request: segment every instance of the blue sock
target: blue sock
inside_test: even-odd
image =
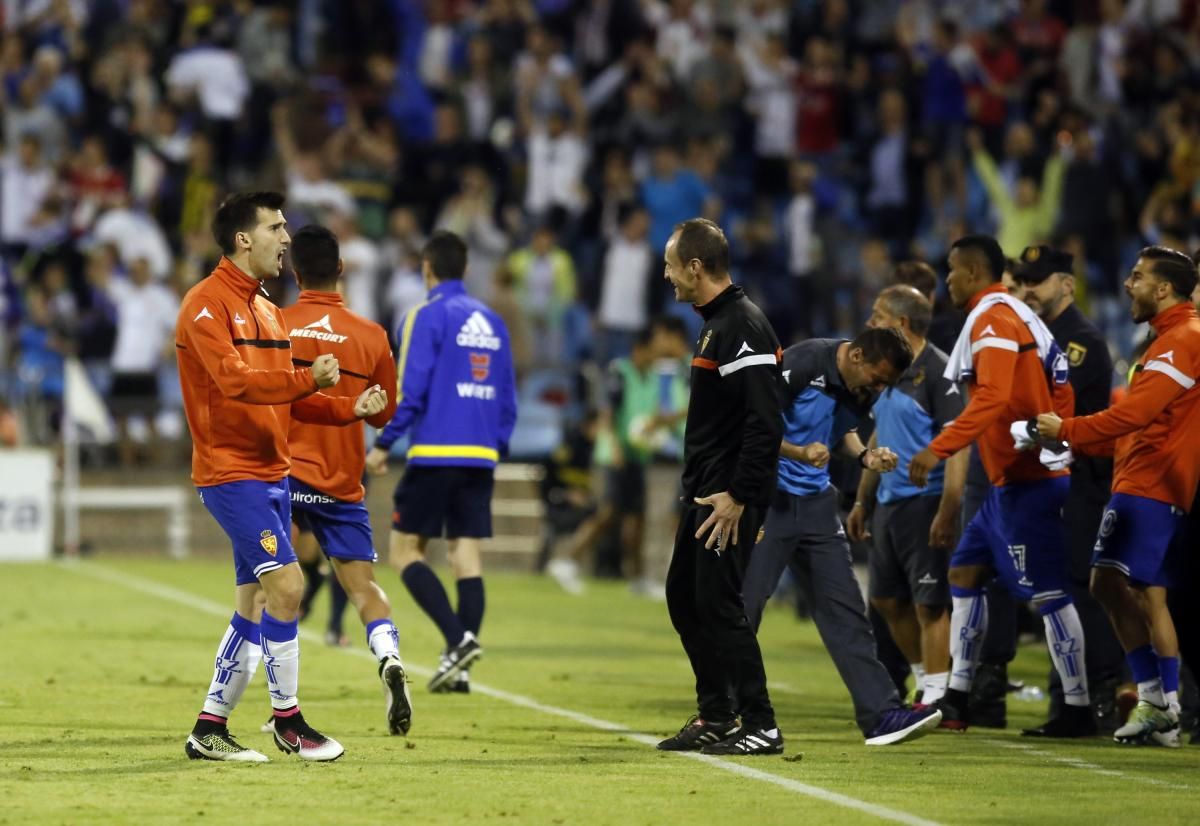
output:
[[[1151,645],[1145,645],[1127,653],[1126,658],[1135,683],[1145,683],[1159,678],[1159,661]]]
[[[348,597],[339,580],[334,576],[330,582],[330,594],[331,604],[328,628],[340,637],[343,629],[343,616],[348,603]]]
[[[1158,657],[1158,666],[1161,677],[1164,698],[1168,705],[1178,706],[1179,675],[1180,661],[1179,657]]]
[[[464,628],[475,636],[479,635],[485,608],[485,595],[482,577],[470,577],[457,580],[458,604],[458,616]]]
[[[453,648],[461,642],[465,632],[463,624],[451,606],[445,590],[441,582],[429,566],[423,562],[414,562],[406,567],[401,575],[402,580],[417,604],[436,624],[446,640],[448,648]]]

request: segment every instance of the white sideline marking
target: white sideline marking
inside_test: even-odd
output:
[[[747,766],[696,752],[674,752],[676,754],[743,777],[772,784],[802,795],[861,812],[886,820],[911,826],[942,826],[937,822]],[[117,585],[225,619],[232,613],[230,607],[181,589],[128,573],[119,573],[88,561],[59,562],[61,567],[76,573]],[[472,680],[472,692],[541,713],[566,719],[600,730],[618,733],[634,741],[650,746],[657,745],[658,738],[631,731],[628,727],[571,710],[544,704],[530,698],[486,686]],[[373,660],[374,656],[367,651],[357,648],[337,648],[340,652]],[[431,676],[434,671],[425,667],[410,665],[406,661],[405,670],[421,676]],[[324,642],[319,634],[307,629],[301,629],[300,634],[305,640],[316,643]]]
[[[1186,790],[1192,788],[1188,785],[1174,783],[1156,778],[1133,775],[1120,771],[1106,768],[1100,765],[1072,756],[1060,755],[1020,743],[1013,743],[992,739],[983,742],[1011,749],[1019,750],[1027,754],[1048,759],[1062,764],[1089,771],[1104,776],[1115,777],[1139,783],[1144,783],[1169,788]]]

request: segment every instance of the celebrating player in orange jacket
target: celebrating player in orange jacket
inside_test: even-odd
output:
[[[1083,630],[1067,584],[1066,551],[1061,512],[1069,486],[1069,472],[1055,460],[1044,461],[1038,452],[1018,449],[1010,427],[1025,422],[1044,410],[1073,411],[1073,395],[1068,380],[1068,362],[1043,322],[1026,305],[1010,297],[1001,282],[1005,259],[995,239],[977,234],[956,240],[950,250],[947,284],[952,301],[971,312],[948,361],[946,379],[969,381],[970,401],[963,412],[910,461],[910,479],[923,488],[931,468],[976,440],[992,487],[984,503],[966,527],[950,561],[952,670],[946,694],[938,702],[944,727],[963,731],[969,724],[968,698],[987,628],[987,608],[983,585],[998,574],[1011,594],[1034,602],[1043,618],[1049,651],[1063,683],[1065,704],[1060,713],[1041,726],[1022,732],[1029,736],[1076,737],[1095,733],[1085,672]]]
[[[367,632],[367,644],[379,662],[379,674],[388,698],[388,721],[391,734],[406,734],[411,724],[411,701],[387,596],[374,579],[373,564],[376,559],[368,512],[364,504],[365,441],[362,423],[340,428],[325,427],[294,420],[287,438],[294,462],[289,480],[293,518],[301,530],[312,534],[333,565],[335,575],[357,609]],[[396,369],[386,332],[381,326],[348,310],[336,288],[343,268],[337,238],[326,228],[312,224],[299,230],[291,241],[291,259],[301,291],[298,302],[283,311],[292,343],[292,362],[307,367],[323,352],[332,352],[338,360],[341,382],[329,391],[332,396],[354,396],[362,386],[388,387],[388,406],[366,420],[378,429],[388,424],[396,409]]]
[[[1143,249],[1125,285],[1135,322],[1149,322],[1156,335],[1137,365],[1126,397],[1096,415],[1063,419],[1049,412],[1038,417],[1038,429],[1043,435],[1064,440],[1082,452],[1114,456],[1113,493],[1100,526],[1090,588],[1109,615],[1138,686],[1139,702],[1127,723],[1115,732],[1117,742],[1179,746],[1179,650],[1175,628],[1167,606],[1167,588],[1173,585],[1173,561],[1167,551],[1183,513],[1191,507],[1200,475],[1200,444],[1195,431],[1200,422],[1200,318],[1189,299],[1198,281],[1196,263],[1182,253],[1159,246]]]
[[[290,543],[289,453],[286,441],[291,418],[318,424],[345,425],[382,411],[388,397],[378,386],[368,388],[355,398],[332,398],[316,392],[339,382],[339,363],[330,353],[315,358],[311,367],[294,367],[282,312],[260,294],[263,280],[278,278],[289,239],[282,211],[283,195],[260,192],[233,195],[220,206],[213,220],[213,233],[224,255],[214,272],[185,295],[176,327],[176,349],[185,410],[193,442],[192,477],[202,501],[232,541],[236,576],[236,609],[216,654],[214,675],[203,709],[184,748],[190,758],[265,763],[265,755],[240,745],[228,732],[227,721],[262,657],[274,714],[274,739],[279,748],[308,760],[334,760],[343,753],[342,745],[310,728],[300,712],[297,695],[299,650],[296,617],[304,581]],[[266,605],[258,622],[255,599],[261,589]]]

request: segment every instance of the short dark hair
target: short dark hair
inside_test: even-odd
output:
[[[924,337],[928,332],[932,319],[932,306],[928,299],[912,284],[897,284],[886,288],[878,296],[885,304],[892,316],[908,318],[910,328],[914,334]]]
[[[711,275],[726,275],[729,271],[729,247],[727,239],[719,226],[710,220],[702,218],[693,218],[680,223],[674,228],[677,234],[676,251],[681,263],[685,265],[692,260],[698,260],[705,271]]]
[[[959,249],[977,253],[987,264],[992,281],[999,281],[1002,277],[1005,270],[1006,260],[999,244],[994,237],[980,234],[971,234],[958,239],[952,243],[951,249]]]
[[[238,232],[250,232],[258,225],[258,209],[281,210],[285,202],[285,195],[272,191],[256,191],[252,192],[235,193],[224,200],[218,208],[212,222],[212,234],[223,254],[230,255],[236,252],[237,247],[235,237]]]
[[[1157,277],[1171,284],[1175,292],[1184,299],[1190,299],[1200,277],[1196,262],[1185,253],[1162,246],[1143,247],[1138,256],[1152,262],[1153,273]]]
[[[433,233],[423,248],[421,254],[422,260],[428,262],[436,278],[441,281],[463,279],[467,261],[467,247],[460,237],[454,233],[444,230],[438,230]]]
[[[339,276],[338,267],[340,252],[338,240],[334,233],[324,226],[313,224],[302,227],[292,237],[290,252],[293,268],[302,287],[306,289],[317,289],[335,286]]]
[[[862,350],[865,363],[870,364],[886,361],[901,373],[908,369],[913,359],[913,353],[910,345],[901,332],[894,328],[871,328],[859,333],[851,343],[851,349],[857,348]]]
[[[644,347],[648,346],[652,343],[654,335],[654,329],[650,325],[639,330],[635,335],[633,342],[634,347]]]
[[[910,285],[927,297],[936,293],[938,279],[936,273],[930,265],[922,261],[911,260],[901,262],[896,265],[893,272],[893,276],[896,283],[902,285]]]

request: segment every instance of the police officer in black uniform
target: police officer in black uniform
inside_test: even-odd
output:
[[[1124,655],[1102,608],[1089,594],[1088,583],[1095,540],[1105,505],[1110,497],[1113,467],[1111,458],[1076,455],[1071,468],[1071,487],[1064,509],[1072,593],[1085,633],[1089,688],[1100,731],[1109,733],[1121,724],[1116,720],[1115,693],[1124,668]],[[1025,248],[1012,274],[1017,285],[1016,295],[1044,320],[1061,349],[1067,354],[1070,380],[1075,398],[1075,417],[1093,414],[1109,407],[1114,367],[1103,336],[1074,304],[1075,282],[1072,255],[1041,244]],[[1063,702],[1061,684],[1056,670],[1050,669],[1051,719]],[[1025,734],[1039,734],[1036,729]]]
[[[781,355],[778,340],[765,316],[730,279],[728,243],[719,226],[703,218],[681,222],[665,245],[665,276],[674,288],[676,301],[692,303],[705,321],[693,356],[682,475],[684,506],[665,583],[668,610],[696,677],[697,712],[677,734],[657,744],[661,750],[700,750],[713,755],[781,754],[784,745],[768,695],[762,657],[753,626],[748,622],[742,595],[743,577],[773,494],[783,432]]]

